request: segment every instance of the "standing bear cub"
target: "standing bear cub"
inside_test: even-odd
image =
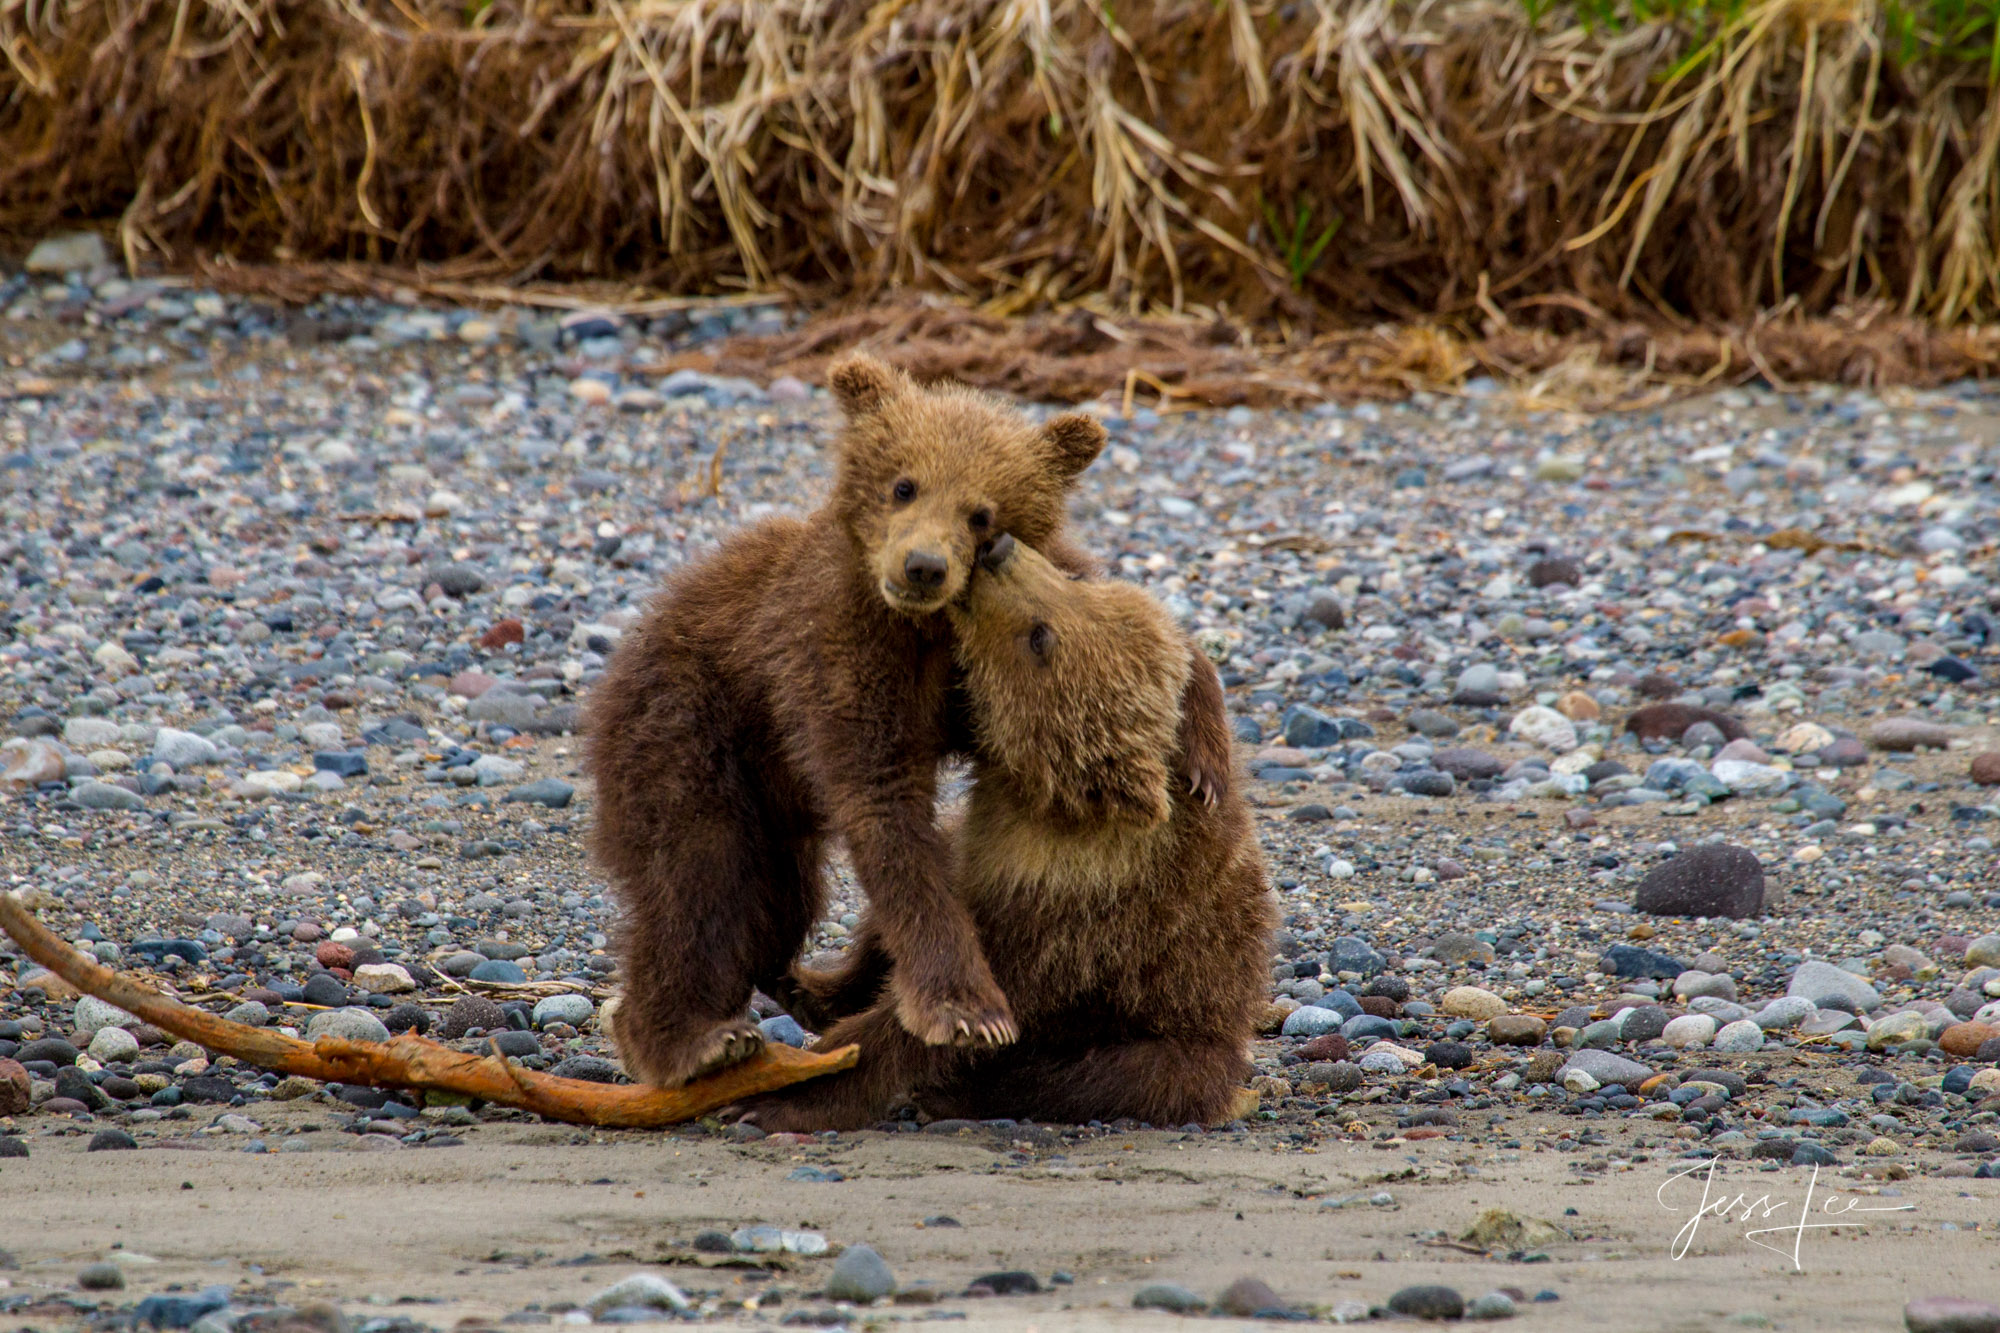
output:
[[[963,593],[978,548],[1003,531],[1040,546],[1074,573],[1091,564],[1062,534],[1068,492],[1105,443],[1103,426],[1084,414],[1060,414],[1039,427],[973,390],[920,388],[879,362],[855,357],[833,367],[828,383],[846,418],[831,499],[804,520],[773,519],[746,530],[672,580],[619,645],[586,704],[586,762],[597,788],[590,844],[622,910],[617,942],[624,993],[607,1026],[633,1076],[671,1086],[748,1057],[762,1044],[748,1013],[753,986],[778,993],[825,902],[821,867],[833,839],[844,841],[896,977],[891,990],[898,1021],[922,1043],[1006,1043],[1016,1022],[985,960],[967,908],[950,894],[934,806],[939,761],[965,746],[946,607]],[[1230,753],[1219,680],[1204,661],[1188,684],[1186,781],[1211,796],[1227,781]]]
[[[846,997],[866,1007],[824,1030],[824,1046],[860,1045],[860,1063],[852,1070],[810,1081],[738,1108],[745,1118],[767,1129],[816,1130],[871,1126],[908,1101],[930,1116],[1082,1121],[1131,1117],[1156,1124],[1215,1123],[1237,1116],[1257,1014],[1264,1001],[1275,911],[1247,808],[1233,786],[1214,806],[1189,794],[1174,775],[1180,759],[1179,714],[1191,663],[1184,638],[1152,597],[1131,585],[1073,580],[1038,553],[1003,536],[993,544],[951,620],[977,737],[971,792],[953,840],[953,892],[972,916],[994,977],[1010,1000],[1021,1037],[1004,1050],[968,1051],[924,1045],[898,1022],[894,963],[886,995],[865,996],[876,961],[863,955],[867,920],[845,967],[811,978],[816,995]]]

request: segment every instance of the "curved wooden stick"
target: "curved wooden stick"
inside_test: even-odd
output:
[[[380,1044],[325,1036],[311,1043],[265,1029],[236,1023],[174,1000],[81,956],[42,925],[18,897],[0,891],[0,925],[34,959],[71,984],[171,1034],[265,1069],[331,1082],[454,1093],[568,1122],[617,1127],[659,1127],[690,1120],[740,1100],[855,1065],[859,1052],[852,1044],[826,1054],[770,1044],[756,1057],[714,1075],[674,1089],[645,1085],[613,1085],[551,1076],[514,1065],[498,1055],[473,1055],[407,1033]]]

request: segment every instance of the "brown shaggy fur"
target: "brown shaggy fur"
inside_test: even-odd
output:
[[[772,520],[745,531],[672,581],[621,643],[587,703],[586,762],[597,784],[591,847],[622,908],[619,947],[624,994],[608,1026],[633,1075],[670,1086],[749,1056],[761,1041],[746,1012],[754,985],[777,993],[824,902],[821,868],[831,837],[843,839],[871,905],[875,930],[895,968],[896,1016],[922,1043],[1009,1041],[1016,1031],[1007,1001],[985,962],[967,907],[951,895],[933,810],[938,762],[965,745],[945,606],[963,593],[978,545],[1003,531],[1039,545],[1077,574],[1092,564],[1061,535],[1067,492],[1104,445],[1102,425],[1073,413],[1036,427],[988,396],[964,389],[919,389],[899,373],[860,357],[834,367],[829,382],[847,417],[832,498],[806,520]],[[1219,682],[1206,669],[1188,687],[1189,782],[1212,795],[1227,783],[1230,752]]]
[[[926,1047],[903,1031],[894,1014],[895,967],[887,996],[876,999],[881,963],[869,913],[843,972],[815,978],[819,997],[869,1006],[825,1029],[824,1043],[861,1045],[860,1065],[741,1107],[747,1118],[769,1129],[855,1128],[881,1121],[906,1098],[931,1115],[1076,1121],[1130,1117],[1156,1124],[1215,1123],[1234,1115],[1269,962],[1275,911],[1247,808],[1233,788],[1214,807],[1189,795],[1177,780],[1177,716],[1189,667],[1185,641],[1152,598],[1127,584],[1073,581],[1037,552],[1019,546],[973,579],[965,608],[951,613],[978,737],[972,792],[953,842],[954,890],[974,918],[988,959],[1022,1029],[1017,1045],[988,1053]]]

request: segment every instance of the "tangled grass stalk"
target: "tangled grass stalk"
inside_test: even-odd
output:
[[[1654,0],[1641,18],[1609,0],[1558,8],[1487,0],[180,0],[0,0],[0,231],[21,239],[68,221],[114,223],[129,261],[308,260],[412,265],[436,282],[611,278],[637,290],[873,296],[900,286],[948,292],[1001,312],[1077,303],[1102,313],[1274,319],[1297,333],[1388,318],[1479,331],[1600,329],[1624,319],[1739,326],[1774,308],[1822,315],[1880,305],[1945,323],[2000,314],[2000,39],[1984,9],[1949,0]]]

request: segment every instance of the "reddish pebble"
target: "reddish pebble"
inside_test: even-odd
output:
[[[1940,1049],[1951,1055],[1963,1058],[1973,1057],[1986,1042],[2000,1036],[2000,1029],[1983,1022],[1961,1022],[1947,1027],[1940,1035],[1937,1043]]]
[[[497,650],[509,644],[523,643],[525,639],[525,632],[522,623],[518,619],[508,618],[500,621],[491,627],[479,640],[480,646],[488,650]]]
[[[1312,1039],[1299,1048],[1297,1052],[1303,1062],[1338,1061],[1348,1058],[1351,1047],[1348,1039],[1337,1033],[1328,1033]]]
[[[23,1115],[31,1108],[31,1078],[26,1068],[12,1058],[0,1058],[0,1115]]]
[[[451,678],[448,687],[451,693],[463,696],[468,699],[475,699],[483,695],[498,682],[495,678],[483,672],[469,669],[458,673]]]
[[[1747,734],[1742,723],[1734,718],[1716,711],[1677,703],[1664,703],[1645,706],[1634,711],[1626,720],[1625,729],[1643,739],[1659,739],[1678,741],[1689,728],[1700,722],[1707,722],[1717,727],[1726,740],[1743,739]]]
[[[1364,1014],[1384,1018],[1396,1018],[1400,1013],[1400,1005],[1388,996],[1372,995],[1364,995],[1357,1000]]]
[[[330,969],[351,969],[355,961],[354,951],[346,944],[330,941],[319,944],[315,952],[315,959],[321,966]]]
[[[2000,752],[1986,752],[1973,757],[1970,763],[1970,776],[1974,782],[1983,785],[2000,785]]]

